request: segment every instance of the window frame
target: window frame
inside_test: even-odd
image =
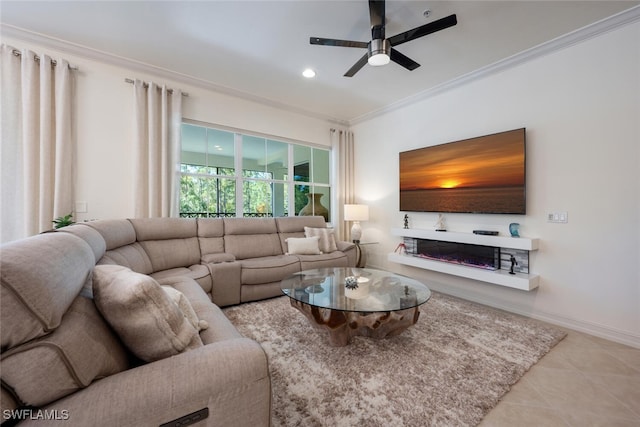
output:
[[[221,131],[233,134],[234,152],[234,175],[219,175],[220,169],[230,169],[226,166],[204,165],[216,170],[216,174],[207,174],[183,172],[183,165],[201,166],[182,161],[184,150],[180,149],[181,157],[178,178],[179,182],[178,187],[180,193],[178,199],[180,217],[214,217],[233,216],[238,217],[255,216],[276,217],[277,207],[274,200],[275,194],[274,188],[277,184],[285,186],[286,198],[283,202],[282,211],[286,216],[297,216],[299,210],[296,206],[296,188],[301,185],[308,187],[310,192],[315,188],[322,188],[329,197],[329,207],[333,207],[332,158],[332,147],[322,146],[282,137],[257,133],[215,124],[187,119],[183,119],[180,127],[187,125],[201,127],[207,130]],[[219,179],[230,179],[235,180],[235,211],[234,215],[217,212],[182,212],[182,176],[192,176],[202,179],[217,179],[217,188],[219,188]],[[270,141],[287,144],[287,171],[283,178],[276,178],[265,164],[265,171],[255,171],[259,173],[270,174],[270,178],[247,177],[245,174],[243,152],[243,136],[254,138],[264,139],[266,145]],[[244,188],[245,182],[266,182],[271,188],[270,207],[265,215],[257,215],[261,212],[244,212]],[[294,174],[295,165],[294,146],[304,147],[309,150],[309,181],[296,181]],[[326,176],[328,182],[314,182],[314,154],[318,150],[326,152],[327,164]],[[216,196],[216,206],[220,208],[220,191]],[[329,221],[331,218],[333,209],[329,209]],[[209,153],[205,150],[204,154],[209,160]]]

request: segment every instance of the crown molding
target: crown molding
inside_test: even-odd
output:
[[[491,75],[547,55],[567,48],[584,41],[640,20],[640,4],[627,10],[551,40],[486,66],[400,100],[379,109],[352,119],[348,121],[350,126],[373,119],[380,116],[435,96]]]
[[[342,126],[348,126],[348,121],[299,108],[280,102],[224,86],[205,80],[128,58],[116,55],[71,42],[3,23],[0,23],[0,34],[4,37],[10,37],[41,45],[54,50],[138,72],[155,75],[162,78],[168,79],[210,91],[238,98],[284,111],[322,120],[334,124]]]
[[[381,108],[348,120],[341,119],[295,107],[285,103],[272,100],[191,76],[98,50],[6,24],[0,22],[0,35],[11,37],[38,44],[63,52],[130,70],[154,75],[207,90],[241,99],[284,111],[322,120],[334,124],[347,127],[364,122],[465,85],[469,83],[574,45],[599,35],[640,20],[640,4],[617,14],[594,23],[491,64],[395,102]]]

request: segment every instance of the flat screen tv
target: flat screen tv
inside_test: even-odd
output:
[[[400,211],[459,213],[515,214],[526,214],[525,157],[526,148],[525,127],[524,128],[402,152],[399,156],[400,184]]]

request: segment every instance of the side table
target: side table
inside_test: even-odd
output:
[[[358,240],[354,240],[353,243],[355,244],[357,257],[356,263],[356,267],[361,268],[365,268],[366,266],[367,257],[366,253],[362,247],[368,245],[378,244],[378,242],[362,242]]]

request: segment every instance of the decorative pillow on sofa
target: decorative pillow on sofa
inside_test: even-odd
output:
[[[149,362],[165,358],[185,351],[204,346],[197,329],[190,322],[177,305],[154,279],[148,276],[134,272],[125,267],[114,265],[99,265],[94,268],[93,283],[94,300],[98,309],[120,337],[126,346],[140,359]]]
[[[308,255],[313,255],[322,253],[319,248],[319,236],[311,237],[300,238],[290,237],[286,239],[288,250],[287,254]]]
[[[334,230],[330,228],[320,228],[304,227],[306,237],[311,237],[315,236],[319,237],[319,246],[320,250],[324,253],[329,253],[337,251],[336,239],[335,238]]]

